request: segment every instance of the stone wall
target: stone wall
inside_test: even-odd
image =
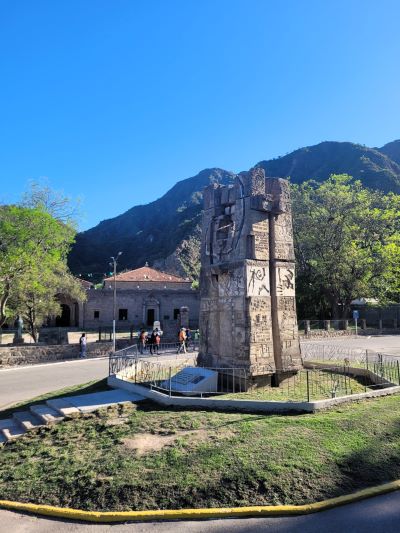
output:
[[[79,358],[79,345],[75,344],[69,345],[59,345],[45,346],[41,345],[17,346],[4,346],[0,347],[0,368],[18,366],[32,365],[41,363],[74,359]],[[108,355],[112,348],[111,342],[87,343],[87,356],[90,358],[99,357]],[[128,341],[117,341],[117,349],[121,349],[131,343]]]
[[[193,289],[183,290],[167,290],[153,291],[147,290],[117,289],[116,328],[133,326],[139,329],[143,324],[147,326],[147,313],[149,309],[154,309],[154,320],[161,322],[161,328],[169,329],[166,322],[171,321],[171,328],[178,318],[174,315],[183,307],[187,307],[189,311],[189,319],[198,318],[199,312],[199,293]],[[113,290],[91,290],[88,295],[88,300],[85,304],[84,320],[83,327],[96,329],[101,326],[111,327],[113,318]],[[127,320],[119,320],[119,309],[127,309]]]

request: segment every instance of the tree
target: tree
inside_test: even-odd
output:
[[[54,297],[57,293],[69,291],[80,299],[85,297],[80,287],[79,281],[74,279],[69,272],[66,262],[69,249],[74,239],[75,231],[71,225],[58,220],[48,213],[43,206],[34,207],[12,206],[0,206],[0,327],[9,317],[21,312],[29,324],[30,331],[35,341],[37,340],[37,330],[47,310],[47,315],[56,314],[61,310]]]
[[[349,311],[351,300],[360,297],[376,298],[382,303],[394,298],[398,299],[400,292],[399,264],[400,258],[400,196],[390,193],[386,195],[380,192],[364,188],[360,181],[354,181],[349,175],[333,175],[323,183],[308,181],[300,185],[294,185],[292,193],[294,221],[294,235],[297,265],[299,311],[304,316],[329,314],[334,318],[345,317]]]
[[[10,300],[13,311],[22,316],[29,332],[35,342],[38,342],[38,331],[40,326],[45,322],[48,317],[54,317],[59,315],[61,310],[58,298],[62,295],[66,295],[74,300],[81,301],[86,298],[85,292],[82,286],[78,280],[72,276],[68,270],[65,262],[61,261],[58,265],[46,264],[37,265],[28,272],[17,279]]]
[[[80,199],[74,201],[69,197],[64,195],[62,192],[53,190],[44,180],[40,182],[33,180],[29,184],[29,189],[23,194],[21,206],[31,208],[38,208],[49,214],[54,218],[75,229],[77,220],[80,212]]]

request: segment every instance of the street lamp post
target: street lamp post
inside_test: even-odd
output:
[[[117,261],[118,257],[123,253],[119,251],[116,257],[111,257],[112,263],[110,263],[110,266],[113,266],[113,276],[114,280],[113,295],[113,333],[112,337],[113,341],[113,351],[115,354],[116,348],[116,273]]]

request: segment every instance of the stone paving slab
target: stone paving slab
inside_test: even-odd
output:
[[[120,403],[135,402],[141,401],[145,399],[144,397],[138,394],[130,393],[124,390],[111,390],[102,392],[69,397],[64,399],[82,412],[89,412],[116,404]]]
[[[0,420],[0,433],[2,429],[5,429],[10,427],[14,425],[15,424],[15,420],[10,419],[12,418],[6,418],[8,419]]]
[[[46,424],[62,421],[65,418],[56,411],[49,406],[45,404],[40,404],[38,405],[34,405],[30,407],[31,412],[35,415]]]
[[[80,413],[78,409],[71,404],[68,397],[66,398],[60,398],[48,400],[45,403],[60,413],[61,415],[66,416],[76,415]]]

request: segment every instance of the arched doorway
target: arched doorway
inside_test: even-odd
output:
[[[59,327],[70,327],[71,315],[71,311],[69,306],[65,304],[61,304],[61,315],[56,317],[56,326]]]

